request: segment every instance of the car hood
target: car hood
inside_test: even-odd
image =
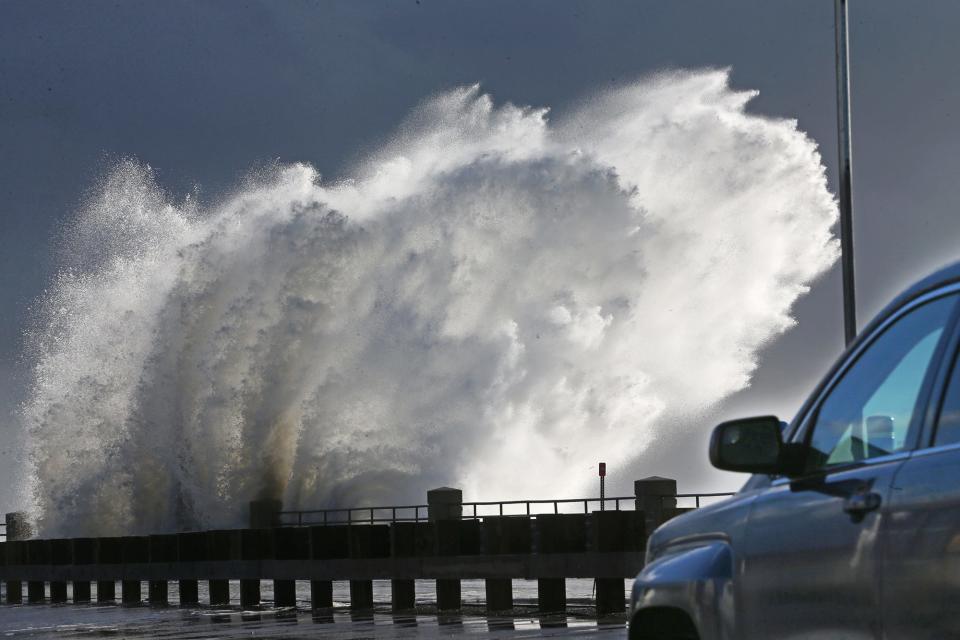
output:
[[[685,545],[701,539],[714,539],[719,538],[729,540],[737,537],[744,527],[749,514],[750,506],[758,491],[744,489],[733,496],[720,502],[705,506],[676,517],[658,527],[648,539],[648,561],[675,545]]]

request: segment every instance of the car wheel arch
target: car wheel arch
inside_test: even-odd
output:
[[[629,640],[699,640],[699,635],[694,622],[688,613],[681,608],[673,607],[652,607],[638,610],[630,621],[628,636]]]

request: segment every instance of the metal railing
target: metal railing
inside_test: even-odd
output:
[[[462,519],[471,520],[496,516],[515,516],[532,518],[548,514],[590,513],[592,504],[604,511],[608,505],[612,505],[614,510],[633,510],[638,496],[621,496],[602,499],[591,498],[462,502]],[[428,522],[428,504],[414,505],[365,507],[280,511],[280,526],[303,526],[408,522]],[[693,503],[693,508],[700,508],[704,500],[718,499],[734,495],[734,493],[718,493],[665,494],[657,496],[662,502],[672,498],[678,501],[678,508],[685,508],[679,502]],[[625,509],[621,505],[630,505]]]
[[[5,540],[7,536],[6,533],[6,523],[4,523],[0,522],[0,539],[4,539]]]

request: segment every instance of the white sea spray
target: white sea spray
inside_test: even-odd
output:
[[[791,326],[790,307],[835,260],[839,250],[830,230],[837,216],[816,145],[789,120],[760,117],[744,110],[753,93],[732,90],[724,69],[663,74],[611,91],[563,117],[493,101],[476,87],[458,89],[423,103],[393,140],[356,170],[351,180],[327,184],[306,164],[278,166],[211,208],[174,200],[159,189],[148,166],[123,161],[105,179],[70,228],[63,269],[44,297],[30,350],[35,380],[21,415],[29,433],[31,477],[27,492],[42,532],[75,535],[157,531],[242,524],[247,500],[280,496],[288,508],[421,501],[425,490],[443,484],[459,486],[473,499],[561,497],[582,493],[593,474],[572,473],[576,461],[624,463],[654,443],[668,416],[704,411],[749,383],[761,347]]]

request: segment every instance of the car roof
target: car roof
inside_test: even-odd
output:
[[[907,302],[926,293],[951,283],[960,281],[960,261],[957,261],[930,274],[915,283],[902,292],[889,303],[857,334],[862,336],[868,333],[870,329]]]

